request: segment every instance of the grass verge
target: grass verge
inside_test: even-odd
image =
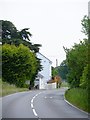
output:
[[[66,82],[62,82],[61,85],[61,87],[69,87],[69,84]]]
[[[0,97],[4,96],[18,92],[27,91],[28,91],[28,88],[18,88],[14,85],[11,85],[5,82],[2,82],[0,78]]]
[[[67,101],[68,101],[72,104],[81,109],[87,112],[89,112],[90,112],[90,111],[88,111],[88,94],[87,90],[78,88],[72,88],[74,89],[67,90],[65,94],[65,97]]]

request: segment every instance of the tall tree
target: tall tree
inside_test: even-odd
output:
[[[15,44],[17,46],[20,44],[24,44],[24,45],[29,47],[30,49],[31,50],[35,52],[35,53],[38,52],[39,52],[39,48],[42,46],[39,44],[33,44],[30,42],[30,38],[32,35],[29,31],[28,32],[29,28],[25,28],[20,31],[18,30],[17,29],[15,26],[12,22],[8,21],[1,20],[0,23],[2,23],[2,44],[8,43],[9,44]]]
[[[67,63],[69,70],[68,77],[68,81],[71,85],[73,87],[79,87],[80,83],[80,79],[82,75],[84,68],[87,64],[88,62],[88,55],[87,57],[88,49],[88,43],[86,39],[84,41],[79,43],[80,44],[75,44],[72,49],[67,50],[66,57]]]
[[[88,35],[90,31],[89,32],[90,27],[89,29],[90,25],[90,20],[86,14],[81,21],[82,27],[82,31],[85,35],[89,36]]]
[[[59,67],[56,69],[58,69],[58,73],[64,81],[65,80],[67,79],[67,75],[69,70],[68,71],[68,67],[66,63],[66,60],[63,60]]]
[[[89,59],[87,58],[90,58],[89,50],[90,48],[89,40],[86,38],[87,39],[83,39],[82,42],[81,40],[79,44],[74,44],[74,46],[72,48],[68,49],[64,47],[64,49],[66,53],[66,57],[67,65],[69,69],[68,78],[68,82],[70,83],[71,87],[78,87],[80,86],[84,88],[87,88],[87,86],[83,86],[83,85],[87,85],[87,76],[88,78],[87,73],[88,75],[87,70],[88,67],[89,69]],[[86,16],[85,15],[81,21],[82,27],[82,32],[87,36],[89,35],[90,31],[90,19]]]

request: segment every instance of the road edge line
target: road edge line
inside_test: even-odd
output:
[[[72,104],[68,101],[66,100],[65,95],[64,93],[64,101],[68,104],[73,107],[86,114],[89,115],[89,113],[79,108]]]

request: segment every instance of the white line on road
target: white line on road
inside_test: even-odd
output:
[[[33,111],[33,112],[35,116],[38,116],[34,108]]]
[[[64,94],[64,101],[71,106],[75,108],[84,113],[89,115],[89,113],[84,111],[81,109],[80,109],[72,104],[68,101],[66,99]]]
[[[32,98],[31,103],[33,103],[33,99]]]
[[[51,96],[50,98],[52,98]]]
[[[31,107],[35,116],[38,117],[38,116],[35,110],[34,105],[34,100],[38,95],[42,93],[43,92],[40,92],[34,96],[31,101]]]
[[[33,103],[31,103],[31,108],[33,108]]]
[[[54,97],[45,97],[47,96],[43,97],[46,99],[47,98],[51,98],[52,99]]]

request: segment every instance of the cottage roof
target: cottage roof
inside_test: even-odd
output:
[[[52,61],[47,58],[47,57],[42,54],[42,53],[39,52],[37,53],[41,55],[45,58],[52,64]]]
[[[37,77],[43,78],[44,76],[42,74],[38,73]]]

